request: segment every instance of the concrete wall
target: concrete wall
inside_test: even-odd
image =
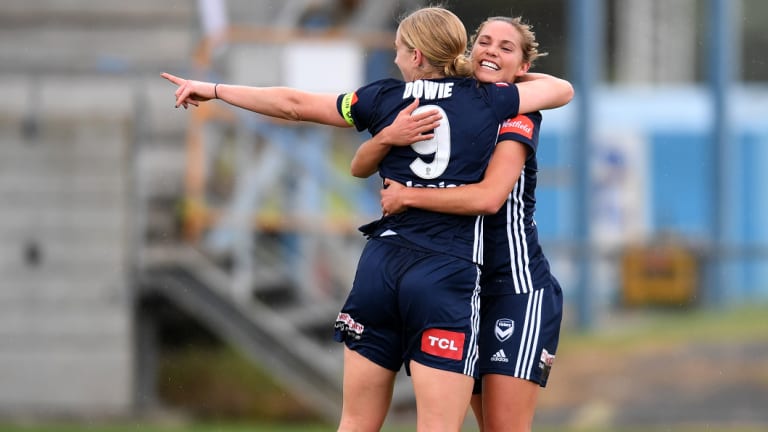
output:
[[[3,116],[0,137],[0,318],[0,412],[51,414],[120,414],[128,411],[133,403],[133,365],[130,292],[128,287],[129,219],[130,158],[126,157],[130,136],[126,121],[118,118],[83,117],[67,119],[55,116],[41,116],[35,121],[20,121]]]

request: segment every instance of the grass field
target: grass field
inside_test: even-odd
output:
[[[736,308],[721,307],[710,310],[690,309],[667,309],[625,311],[619,316],[608,320],[592,333],[564,333],[548,388],[541,393],[537,415],[539,425],[561,424],[571,426],[559,430],[624,430],[604,425],[644,425],[633,430],[699,431],[730,430],[768,430],[768,415],[765,408],[768,395],[768,304]],[[656,429],[649,427],[665,425]]]
[[[256,424],[240,425],[215,425],[163,426],[140,424],[118,426],[117,425],[103,426],[94,425],[86,426],[82,425],[76,426],[0,426],[0,430],[4,432],[154,432],[335,432],[335,426],[298,425],[291,426],[281,425]],[[713,427],[703,425],[677,428],[664,427],[660,428],[618,428],[596,429],[577,429],[578,432],[764,432],[766,428],[754,427],[735,427],[731,426]],[[404,426],[396,428],[391,427],[383,429],[382,432],[414,432],[414,426]],[[570,429],[556,428],[535,428],[535,432],[564,432]]]
[[[649,355],[658,356],[672,349],[677,359],[682,358],[681,352],[689,346],[728,347],[737,344],[768,347],[768,305],[755,305],[737,309],[672,311],[668,310],[632,312],[615,324],[594,332],[578,333],[567,331],[563,334],[554,385],[542,392],[539,417],[546,418],[547,409],[561,410],[557,403],[566,403],[570,392],[579,392],[576,406],[587,403],[591,396],[580,380],[595,381],[593,370],[583,370],[595,367],[593,358],[612,358],[614,363],[632,364],[638,358],[647,359]],[[47,424],[43,423],[0,424],[0,432],[221,432],[335,432],[335,425],[288,423],[264,423],[257,420],[218,423],[190,422],[175,420],[160,422],[136,421],[109,424],[96,422]],[[621,422],[609,422],[610,426],[585,423],[577,425],[571,423],[554,425],[542,420],[533,429],[538,432],[753,432],[768,430],[768,423],[761,420],[746,422],[700,420],[690,418],[682,422],[669,422],[662,427],[652,426],[616,427]],[[751,368],[750,379],[764,386],[758,388],[757,397],[768,402],[768,357],[746,359],[735,358],[739,368]],[[402,432],[415,430],[411,422],[401,425],[388,423],[382,432]],[[768,406],[759,402],[752,405],[752,413],[765,410]],[[647,377],[633,369],[633,379],[648,382]],[[730,373],[729,365],[721,364],[721,375]],[[469,420],[466,432],[474,431],[473,421]],[[764,419],[768,417],[758,415],[751,418]],[[717,392],[718,387],[711,387],[710,391]],[[738,376],[731,376],[730,381],[736,380]],[[627,402],[614,401],[620,405]]]

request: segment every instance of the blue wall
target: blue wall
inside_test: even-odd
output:
[[[647,201],[644,207],[647,212],[648,240],[665,233],[672,233],[695,247],[712,244],[715,205],[724,206],[726,225],[725,239],[726,247],[720,251],[726,265],[727,280],[734,285],[722,288],[725,299],[768,298],[768,86],[735,89],[732,93],[734,111],[731,115],[733,141],[729,143],[733,150],[728,152],[727,168],[729,192],[722,203],[714,203],[715,193],[712,122],[713,112],[706,89],[691,87],[657,89],[619,88],[601,89],[595,103],[596,134],[626,131],[639,135],[647,161],[645,176],[647,191]],[[542,242],[571,245],[574,237],[574,210],[579,203],[574,202],[577,166],[572,139],[573,107],[569,105],[562,109],[545,112],[538,153],[540,170],[536,218]]]

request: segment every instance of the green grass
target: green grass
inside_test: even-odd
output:
[[[198,424],[194,425],[161,426],[138,423],[122,425],[86,425],[6,426],[0,425],[0,431],[7,432],[334,432],[336,428],[330,426],[266,424],[213,425]],[[719,427],[712,427],[705,425],[700,426],[649,428],[650,427],[636,428],[583,429],[574,430],[561,428],[533,428],[537,432],[687,432],[762,432],[766,428],[725,426]],[[383,428],[381,432],[410,432],[415,430],[413,426]]]
[[[0,431],[5,432],[331,432],[337,429],[332,426],[328,426],[308,424],[297,424],[293,425],[252,423],[244,424],[197,424],[166,426],[141,423],[134,424],[114,425],[52,425],[18,426],[0,425]],[[382,432],[403,432],[413,430],[412,426],[407,428],[393,428],[383,429]]]
[[[695,342],[712,343],[729,343],[741,341],[768,342],[768,322],[766,316],[768,305],[755,305],[734,309],[672,311],[668,309],[631,312],[629,320],[622,318],[622,324],[588,333],[564,331],[559,352],[572,353],[595,351],[628,352],[661,346]],[[236,353],[225,350],[218,353],[188,353],[183,357],[170,357],[165,364],[166,379],[172,383],[165,391],[167,397],[180,397],[184,394],[210,393],[212,388],[219,388],[218,393],[231,395],[239,391],[235,381],[251,386],[272,389],[259,397],[245,394],[233,399],[242,405],[241,411],[250,414],[260,405],[269,405],[270,392],[281,392],[268,378],[255,371]],[[130,422],[102,423],[98,422],[6,425],[0,424],[0,432],[264,432],[334,432],[336,425],[326,425],[306,419],[301,423],[284,419],[296,419],[295,412],[283,412],[283,418],[267,423],[255,417],[220,423],[204,422]],[[754,432],[767,430],[765,426],[708,425],[654,427],[612,427],[604,429],[576,429],[564,427],[534,427],[535,432]],[[403,432],[416,430],[412,424],[397,425],[388,423],[382,432]],[[203,389],[192,387],[208,380],[219,383]],[[227,419],[223,412],[214,412],[211,418]],[[172,387],[182,390],[174,396]],[[474,427],[466,427],[466,431],[475,431]],[[474,425],[471,419],[466,424]]]
[[[640,347],[648,345],[660,345],[696,342],[717,342],[768,341],[768,321],[765,316],[768,312],[768,304],[758,304],[745,307],[701,310],[697,309],[668,309],[630,311],[627,315],[637,315],[637,319],[629,318],[630,324],[620,324],[608,329],[597,328],[590,332],[565,331],[561,339],[561,348],[566,349],[574,348],[581,349],[601,348],[609,346],[613,349],[624,347]]]
[[[222,347],[190,348],[162,353],[159,365],[158,393],[165,406],[188,413],[193,413],[199,419],[215,421],[221,419],[273,422],[283,423],[287,421],[308,423],[320,421],[319,417],[307,406],[288,392],[266,372],[256,366],[236,350],[223,346]]]

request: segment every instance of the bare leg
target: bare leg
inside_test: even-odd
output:
[[[425,366],[411,360],[410,367],[416,400],[417,418],[417,432],[459,432],[463,423],[470,401],[474,382],[472,377],[460,373],[445,371]]]
[[[377,432],[381,429],[390,406],[396,372],[379,366],[356,352],[344,347],[343,406],[338,432]]]
[[[538,384],[527,380],[498,374],[488,374],[483,377],[483,391],[482,396],[483,414],[483,421],[485,428],[485,432],[527,432],[531,430],[540,387]]]
[[[476,419],[480,432],[484,432],[483,413],[482,408],[483,410],[482,399],[482,394],[473,394],[471,400],[470,404],[474,415]]]

